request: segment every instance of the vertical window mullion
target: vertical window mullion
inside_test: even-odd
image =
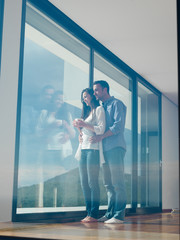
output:
[[[2,44],[2,40],[3,28],[3,24],[4,10],[4,0],[3,0],[1,1],[0,2],[0,74],[1,72],[1,56]]]
[[[159,174],[160,175],[159,180],[160,191],[159,192],[159,206],[161,210],[162,208],[162,99],[160,94],[159,99],[159,166],[160,164],[159,171],[160,171]]]
[[[90,57],[89,72],[89,87],[92,87],[93,86],[94,74],[94,50],[92,47],[90,50]]]
[[[137,102],[138,104],[137,97],[138,99],[137,88],[137,80],[135,76],[134,75],[132,82],[132,144],[133,142],[132,147],[132,210],[135,210],[137,207],[138,197],[137,192],[138,194],[138,151],[137,153],[138,145],[138,107]]]

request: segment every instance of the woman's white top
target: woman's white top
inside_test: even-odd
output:
[[[103,107],[102,106],[98,106],[84,121],[93,126],[94,126],[94,132],[86,128],[82,128],[83,137],[82,135],[83,141],[79,146],[75,155],[76,160],[80,160],[81,156],[81,149],[90,149],[99,150],[101,165],[104,161],[103,150],[102,145],[102,141],[97,143],[90,143],[89,141],[89,137],[103,134],[105,130],[105,112]]]
[[[83,141],[81,145],[81,149],[94,149],[99,150],[99,143],[91,143],[89,142],[89,138],[93,136],[103,134],[105,130],[105,112],[103,107],[102,106],[98,106],[97,108],[93,110],[90,114],[85,120],[85,122],[93,126],[94,126],[94,132],[86,128],[82,128],[82,133],[83,133],[82,137]]]

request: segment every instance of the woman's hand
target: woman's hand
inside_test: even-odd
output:
[[[75,119],[73,122],[73,126],[79,128],[86,127],[86,124],[83,120],[79,119]]]
[[[67,128],[68,128],[69,124],[66,122],[68,121],[62,120],[62,125]]]
[[[58,127],[62,126],[62,120],[57,119],[54,123],[55,128],[56,127]]]

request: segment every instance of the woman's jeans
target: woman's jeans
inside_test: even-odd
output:
[[[91,217],[96,218],[98,217],[99,206],[100,198],[99,177],[99,172],[100,168],[99,164],[99,150],[88,149],[85,149],[81,150],[81,158],[79,164],[79,168],[81,184],[85,200],[86,205],[87,215]]]
[[[112,217],[116,218],[120,220],[124,220],[125,215],[126,199],[126,194],[124,178],[124,161],[125,151],[122,147],[117,147],[105,152],[104,153],[105,162],[102,167],[103,171],[104,184],[106,188],[108,200],[108,207],[107,211],[105,215],[108,218],[112,218]]]

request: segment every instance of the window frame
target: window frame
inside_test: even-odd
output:
[[[90,48],[89,79],[89,85],[91,88],[93,84],[94,68],[94,54],[95,52],[102,56],[107,61],[132,79],[132,102],[132,146],[133,165],[132,188],[132,208],[126,210],[126,214],[144,214],[162,211],[162,178],[161,167],[160,170],[160,203],[159,207],[143,208],[137,208],[137,164],[138,154],[137,149],[138,143],[137,139],[138,127],[137,105],[138,101],[137,86],[139,82],[151,90],[158,96],[159,102],[159,123],[160,135],[159,139],[160,147],[159,159],[161,164],[162,158],[162,143],[161,136],[162,138],[161,129],[161,92],[154,87],[135,71],[99,42],[89,34],[47,0],[42,1],[32,0],[22,0],[22,19],[21,28],[20,51],[19,74],[18,99],[17,112],[16,138],[15,155],[15,162],[14,181],[13,196],[12,221],[41,222],[53,222],[74,221],[81,218],[85,215],[85,211],[77,212],[62,212],[44,213],[22,214],[16,214],[17,200],[17,195],[18,163],[18,155],[20,132],[21,105],[22,91],[23,62],[24,44],[26,16],[26,6],[27,2],[32,5],[67,31],[84,44]],[[104,214],[106,210],[100,210],[100,214]],[[1,48],[1,41],[0,46]]]
[[[1,72],[1,61],[2,47],[3,32],[3,27],[4,13],[4,0],[1,0],[0,3],[0,74]]]

